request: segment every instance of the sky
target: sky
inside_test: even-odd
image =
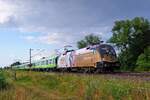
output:
[[[108,40],[112,35],[111,30],[113,26],[115,21],[119,20],[132,19],[137,16],[146,18],[150,21],[150,0],[0,0],[0,59],[0,66],[5,66],[10,64],[15,61],[21,60],[22,61],[28,61],[29,55],[29,48],[33,48],[32,55],[36,55],[33,59],[39,58],[39,57],[52,54],[54,50],[62,48],[66,45],[71,45],[76,49],[76,42],[83,38],[86,34],[87,35],[91,33],[101,36],[104,41]],[[40,50],[43,50],[40,54]]]

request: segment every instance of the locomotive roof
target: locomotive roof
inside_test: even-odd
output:
[[[93,50],[97,50],[95,49],[101,46],[112,46],[108,44],[99,44],[97,45],[90,46],[80,49],[76,50],[76,55],[81,54],[93,52]]]
[[[80,49],[76,50],[76,55],[81,54],[92,52],[93,50],[85,48]]]

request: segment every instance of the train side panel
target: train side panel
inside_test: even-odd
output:
[[[74,51],[70,52],[67,52],[63,54],[60,55],[57,62],[57,68],[67,68],[75,66],[74,65]]]
[[[36,69],[40,68],[41,69],[52,68],[56,68],[57,64],[56,66],[56,60],[57,58],[56,57],[52,57],[52,58],[43,59],[32,63],[32,69]]]
[[[95,48],[95,50],[84,48],[82,50],[78,50],[76,53],[75,58],[75,66],[73,67],[96,67],[96,61],[97,63],[100,59],[100,58],[99,54]]]

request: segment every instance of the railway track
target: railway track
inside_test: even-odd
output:
[[[65,74],[69,74],[84,75],[103,75],[112,77],[125,78],[136,78],[140,79],[149,80],[150,82],[150,72],[100,72],[96,73],[92,72],[85,72],[81,71],[83,72],[77,71],[68,71],[66,70],[62,71],[58,71],[54,70],[56,71],[45,71],[47,72],[51,72]]]
[[[150,72],[113,72],[115,73],[112,73],[104,74],[109,77],[118,78],[123,79],[121,78],[125,79],[129,79],[135,81],[133,80],[137,80],[141,81],[139,80],[150,82]]]
[[[150,72],[121,72],[117,71],[111,72],[100,72],[96,73],[91,71],[76,71],[78,70],[74,71],[68,70],[70,71],[66,70],[33,70],[36,71],[45,72],[49,72],[64,73],[70,73],[74,74],[89,75],[109,75],[124,76],[130,76],[145,77],[150,77]]]
[[[121,79],[122,78],[127,79],[138,80],[142,80],[150,82],[150,72],[110,72],[96,73],[88,73],[74,72],[62,72],[60,73],[62,74],[69,74],[84,75],[101,75],[110,77],[115,78],[120,78]],[[55,73],[59,73],[61,72],[58,72]]]
[[[150,72],[112,72],[110,73],[103,73],[106,74],[111,75],[124,76],[133,76],[146,77],[150,77]]]
[[[93,75],[91,74],[96,75],[111,75],[124,76],[133,76],[146,77],[150,77],[150,72],[101,72],[97,73],[89,72],[83,72],[85,73],[81,72],[74,72],[70,71],[72,72],[64,71],[64,73],[71,73],[80,74],[84,74]]]

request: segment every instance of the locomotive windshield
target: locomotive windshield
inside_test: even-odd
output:
[[[116,56],[116,55],[115,51],[113,47],[109,45],[100,45],[100,46],[99,50],[102,55],[106,54],[109,55]]]

